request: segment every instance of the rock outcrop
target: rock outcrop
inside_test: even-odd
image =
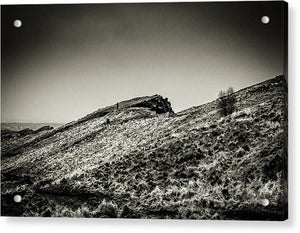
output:
[[[128,100],[117,103],[113,105],[102,108],[78,120],[76,123],[80,123],[96,118],[102,117],[106,115],[111,112],[114,112],[135,107],[144,108],[146,108],[159,114],[165,113],[170,112],[168,113],[173,113],[173,110],[170,103],[167,98],[163,98],[162,96],[156,94],[152,96],[138,97]]]
[[[131,107],[142,107],[147,108],[159,114],[166,113],[174,113],[173,109],[171,108],[171,104],[168,100],[168,98],[163,98],[162,96],[158,95],[153,95],[155,96],[151,96],[149,99],[145,99],[142,101],[138,101],[138,103],[132,105]]]

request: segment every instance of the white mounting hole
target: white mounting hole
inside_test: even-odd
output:
[[[21,202],[22,198],[20,195],[15,195],[14,197],[14,201],[18,203]]]
[[[270,18],[268,16],[264,16],[261,18],[261,22],[264,24],[268,24],[270,22]]]
[[[16,28],[20,28],[22,25],[22,21],[18,19],[13,22],[15,23],[13,23]]]
[[[267,199],[262,199],[261,201],[261,205],[266,207],[267,206],[269,205],[269,200]]]

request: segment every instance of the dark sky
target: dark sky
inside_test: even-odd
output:
[[[219,90],[226,89],[230,86],[237,90],[283,73],[283,2],[239,2],[211,3],[143,4],[50,5],[1,6],[2,49],[1,54],[1,114],[2,122],[50,122],[63,123],[77,119],[104,106],[137,96],[160,94],[169,98],[175,111],[181,110],[213,100],[217,97]],[[270,16],[270,24],[261,24],[262,15]],[[15,19],[22,19],[22,27],[16,28],[12,25]]]

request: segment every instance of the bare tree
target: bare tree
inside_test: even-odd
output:
[[[218,107],[222,116],[226,116],[234,112],[235,110],[235,108],[236,98],[232,87],[229,87],[227,91],[222,91],[222,90],[219,92]]]

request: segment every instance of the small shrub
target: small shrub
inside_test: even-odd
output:
[[[229,87],[227,91],[220,91],[219,94],[218,105],[219,111],[221,115],[222,116],[226,116],[234,112],[235,110],[236,97],[235,96],[233,92],[233,88]]]
[[[110,201],[106,201],[105,198],[102,202],[93,213],[94,217],[114,218],[118,217],[117,212],[118,214],[118,209],[117,205]]]

